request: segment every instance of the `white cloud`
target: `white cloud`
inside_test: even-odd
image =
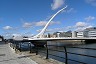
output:
[[[85,28],[90,28],[94,26],[90,25]]]
[[[96,18],[92,16],[90,16],[84,19],[87,20],[84,22],[83,20],[83,22],[79,21],[81,22],[75,22],[77,23],[73,26],[70,26],[58,28],[55,28],[52,30],[57,31],[61,31],[61,30],[65,31],[68,30],[66,31],[71,30],[81,31],[87,28],[93,27],[92,23],[87,22],[86,21],[90,21],[94,20]],[[51,29],[50,31],[52,32]],[[49,29],[48,30],[49,32]]]
[[[37,22],[29,22],[31,23],[25,22],[22,27],[25,28],[29,28],[37,26],[45,26],[46,25],[48,21],[41,21]],[[51,25],[60,24],[60,22],[58,21],[53,21],[49,24]]]
[[[41,22],[36,22],[35,25],[38,26],[45,26],[46,25],[48,21],[39,21]],[[49,24],[51,25],[56,24],[60,24],[60,22],[55,21],[57,22],[53,21]]]
[[[59,8],[63,5],[64,5],[65,0],[53,0],[53,3],[51,4],[52,10],[55,10]]]
[[[78,27],[85,27],[87,24],[88,23],[82,22],[77,22],[75,26]]]
[[[53,32],[53,29],[46,29],[46,32]],[[42,29],[38,29],[40,30],[37,30],[37,32],[41,32]]]
[[[95,19],[95,17],[93,16],[88,16],[88,17],[84,19],[87,21],[91,21]]]
[[[47,29],[46,32],[51,32],[62,31],[67,31],[73,28],[73,26],[66,26],[68,27],[63,27],[57,28]],[[40,30],[42,29],[38,30],[36,31],[38,32],[42,31]]]
[[[87,28],[94,27],[92,25],[88,25],[84,27],[78,27],[77,26],[76,31],[82,31]]]
[[[60,23],[58,20],[57,22],[53,21],[49,24],[51,25],[55,24],[53,25],[57,24],[61,24]]]
[[[23,25],[24,28],[28,28],[32,27],[32,23],[25,22]]]
[[[10,26],[6,26],[4,27],[3,28],[3,29],[8,30],[12,29],[12,27]]]
[[[79,27],[74,30],[76,31],[82,31],[86,28],[84,27]]]
[[[84,22],[77,22],[73,28],[74,29],[77,31],[81,31],[88,27],[89,26],[88,23]]]
[[[74,27],[76,31],[81,31],[87,28],[93,27],[93,25],[87,22],[77,22],[75,26]]]
[[[90,4],[94,6],[96,6],[96,0],[84,0],[89,4]]]
[[[47,22],[48,21],[39,21],[41,22],[36,22],[36,24],[34,25],[39,26],[45,26]]]
[[[72,13],[78,12],[73,8],[71,8],[65,11],[68,13],[74,12]]]

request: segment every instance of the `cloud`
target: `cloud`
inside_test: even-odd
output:
[[[48,21],[38,21],[40,22],[37,22],[36,21],[35,26],[45,26],[46,25]],[[60,22],[58,21],[53,21],[49,24],[51,25],[60,24]]]
[[[65,32],[63,31],[67,31],[73,28],[73,26],[66,26],[68,27],[63,27],[57,28],[47,29],[46,32],[52,32],[61,31]],[[43,29],[39,29],[39,30],[36,31],[39,32]]]
[[[86,22],[87,20],[88,22],[93,20],[96,19],[94,16],[87,16],[89,17],[85,18]]]
[[[88,23],[82,22],[77,22],[75,26],[78,27],[85,27],[87,24]]]
[[[38,23],[37,21],[35,25],[38,26],[45,26],[47,22],[48,21],[39,21]]]
[[[5,30],[9,30],[13,28],[10,26],[6,26],[2,28]]]
[[[62,22],[57,21],[55,21],[57,22],[53,21],[49,24],[51,25],[60,24]]]
[[[46,32],[53,32],[53,29],[46,29]],[[37,32],[41,32],[42,29],[38,29],[40,30],[37,30]],[[54,31],[55,31],[55,30],[54,29]]]
[[[90,25],[85,28],[90,28],[94,26]]]
[[[29,22],[31,23],[25,22],[22,27],[25,28],[29,28],[39,26],[45,26],[46,25],[48,21],[41,21],[37,22]],[[53,21],[48,25],[52,25],[59,24],[61,23],[58,21]]]
[[[51,4],[52,10],[55,10],[59,8],[64,5],[65,0],[53,0],[53,3]]]
[[[96,0],[85,0],[87,3],[93,5],[91,6],[96,6]]]
[[[93,27],[92,23],[86,22],[86,21],[91,21],[94,20],[96,17],[93,16],[88,16],[88,17],[84,18],[84,21],[79,21],[79,22],[76,22],[74,26],[61,27],[61,28],[53,28],[53,29],[47,29],[46,32],[54,32],[54,31],[68,31],[69,30],[81,31],[87,28]],[[60,24],[59,22],[51,22],[51,24],[53,23],[53,24],[56,24],[57,23],[57,24]],[[39,33],[41,30],[37,30]],[[87,20],[85,21],[85,20]],[[53,31],[53,30],[55,30]],[[84,21],[85,21],[85,22]]]
[[[76,30],[77,31],[82,31],[87,28],[94,27],[91,25],[86,25],[88,26],[81,27],[77,27]]]
[[[33,24],[31,23],[25,22],[23,25],[24,28],[31,28]]]
[[[76,31],[82,31],[86,28],[84,27],[79,27],[74,30]]]
[[[78,12],[73,8],[71,8],[65,11],[68,13],[74,12],[72,13]]]
[[[77,22],[74,27],[76,31],[82,31],[87,28],[92,27],[92,25],[91,25],[86,22]]]
[[[92,23],[88,23],[91,21],[95,19],[95,17],[93,16],[89,16],[85,18],[85,22],[77,22],[74,27],[75,27],[75,30],[78,31],[82,31],[87,28],[93,27]]]

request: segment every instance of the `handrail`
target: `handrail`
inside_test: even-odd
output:
[[[85,49],[92,50],[96,50],[96,48],[90,48],[78,47],[67,47],[70,48],[74,48]]]
[[[39,52],[47,54],[46,55],[46,59],[48,59],[48,56],[51,55],[57,57],[65,59],[65,64],[68,64],[68,60],[76,62],[83,64],[87,64],[87,63],[75,60],[71,59],[68,58],[68,54],[72,54],[82,56],[94,58],[96,58],[96,56],[83,54],[76,53],[70,52],[67,51],[67,48],[72,48],[85,49],[92,50],[96,50],[96,48],[90,48],[78,47],[71,47],[63,46],[51,45],[46,45],[46,52],[39,51]],[[65,58],[57,55],[51,54],[48,52],[50,51],[54,51],[58,52],[65,53]],[[47,47],[49,46],[62,47],[65,49],[61,51],[60,50],[56,50],[55,48],[55,50]]]
[[[47,42],[45,46],[44,47],[46,48],[43,48],[44,50],[46,51],[38,51],[41,49],[42,49],[42,48],[37,46],[35,47],[36,49],[36,55],[40,54],[38,53],[40,52],[46,54],[46,59],[50,58],[49,57],[49,55],[50,55],[64,59],[65,59],[65,64],[68,64],[69,59],[71,61],[72,61],[82,64],[87,64],[87,63],[80,61],[68,58],[68,54],[77,55],[90,58],[96,59],[96,56],[92,55],[83,54],[74,52],[67,51],[69,50],[66,49],[70,48],[83,49],[96,51],[96,48],[86,48],[82,47],[70,46],[61,46],[53,45],[47,45]],[[49,53],[49,51],[53,51],[63,53],[65,54],[65,57],[57,55],[56,55]],[[60,47],[64,49],[62,50],[58,50],[59,48],[56,49],[52,49],[54,47]],[[16,42],[14,42],[11,44],[16,44]],[[15,45],[16,48],[18,46],[16,45]],[[51,48],[50,46],[51,46],[53,47]],[[30,52],[31,50],[31,49],[30,47]],[[31,47],[31,45],[29,46]],[[13,46],[13,47],[14,47],[14,46]]]

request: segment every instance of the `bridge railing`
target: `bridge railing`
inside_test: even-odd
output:
[[[89,64],[81,61],[76,60],[67,58],[69,57],[68,55],[70,54],[72,54],[72,55],[76,55],[76,56],[78,55],[83,57],[94,58],[96,59],[96,56],[93,55],[81,54],[81,53],[76,53],[76,52],[74,53],[73,52],[69,52],[67,49],[67,48],[74,48],[74,49],[86,49],[86,50],[93,50],[96,51],[96,48],[83,48],[83,47],[66,47],[66,46],[47,45],[47,44],[45,45],[46,48],[45,48],[46,50],[45,51],[39,51],[40,50],[40,47],[35,48],[38,50],[36,52],[37,55],[40,52],[40,53],[43,53],[46,54],[46,59],[48,59],[50,54],[52,56],[58,57],[63,59],[65,59],[64,63],[65,62],[65,64],[69,64],[68,62],[70,61],[76,62],[80,64]],[[58,56],[58,55],[52,54],[50,53],[50,51],[53,51],[53,52],[60,52],[60,53],[63,53],[65,56]],[[58,47],[62,47],[63,48],[63,50],[56,50],[56,49],[53,49],[53,47],[57,47],[58,48]],[[52,46],[52,48],[50,46]],[[38,51],[39,51],[39,52]]]

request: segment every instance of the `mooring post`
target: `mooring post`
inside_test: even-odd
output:
[[[9,42],[10,46],[11,48],[11,42]]]
[[[20,47],[20,53],[22,49],[21,44],[22,43],[21,41],[19,45]]]
[[[30,51],[31,54],[32,52],[31,47],[31,43],[29,43]]]
[[[47,54],[46,55],[46,59],[48,59],[48,50],[47,41],[46,43],[46,50]]]
[[[14,50],[15,45],[15,41],[13,41],[12,46]]]
[[[15,42],[15,52],[17,49],[17,42]]]
[[[68,64],[68,60],[67,51],[66,47],[64,45],[65,55],[65,64]]]
[[[36,46],[36,55],[38,55],[38,43]]]

